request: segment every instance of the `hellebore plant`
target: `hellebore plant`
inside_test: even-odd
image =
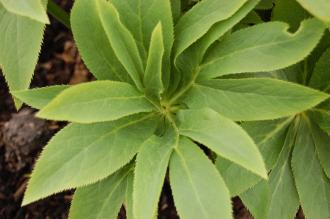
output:
[[[75,0],[71,15],[71,25],[75,40],[85,63],[98,80],[73,86],[56,86],[13,92],[16,98],[40,110],[36,116],[47,119],[72,122],[55,135],[45,148],[37,162],[25,193],[23,206],[64,190],[76,188],[69,215],[71,219],[91,218],[117,218],[120,207],[124,204],[128,218],[141,219],[153,219],[157,216],[158,202],[164,180],[169,180],[178,213],[181,219],[232,218],[230,191],[222,176],[222,171],[218,171],[212,160],[216,156],[240,167],[259,178],[268,179],[268,169],[255,142],[237,122],[263,120],[271,120],[289,117],[291,122],[301,120],[292,117],[317,105],[329,98],[327,93],[290,82],[273,78],[256,76],[237,78],[236,74],[275,71],[295,64],[306,58],[316,46],[322,37],[326,26],[315,18],[303,19],[297,32],[288,32],[289,25],[283,22],[269,22],[241,29],[234,27],[257,6],[259,0],[203,0],[182,15],[179,1],[161,0],[138,0],[134,1],[120,0]],[[207,149],[202,150],[198,144],[205,145]],[[298,125],[302,130],[306,126]],[[243,179],[240,184],[245,184]]]

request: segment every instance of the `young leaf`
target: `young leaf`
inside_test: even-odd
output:
[[[304,8],[316,17],[325,22],[329,24],[330,22],[330,3],[329,1],[321,0],[297,0]]]
[[[75,192],[72,202],[69,215],[69,219],[105,219],[103,218],[112,219],[117,219],[119,211],[125,199],[125,191],[128,179],[131,172],[129,167],[125,167],[116,173],[101,181],[83,188],[78,188]]]
[[[163,75],[164,83],[164,87],[167,87],[169,82],[170,70],[171,65],[170,62],[170,56],[173,42],[174,38],[173,31],[173,23],[171,9],[171,4],[170,0],[137,0],[133,1],[127,0],[112,0],[112,4],[116,7],[120,15],[120,19],[129,30],[132,34],[138,46],[143,63],[146,61],[147,51],[150,46],[150,40],[152,32],[157,24],[160,22],[162,25],[162,31],[164,44]]]
[[[159,137],[157,136],[153,136],[148,139],[140,150],[137,156],[135,173],[133,197],[133,209],[135,218],[154,219],[157,215],[159,198],[164,180],[170,158],[173,148],[177,146],[179,136],[171,126],[171,124],[166,124],[169,126],[163,136]]]
[[[127,83],[111,81],[96,81],[94,82],[84,83],[68,88],[57,96],[37,114],[38,117],[56,120],[64,120],[81,123],[87,123],[107,121],[115,120],[132,114],[143,112],[149,112],[153,110],[153,106],[147,100],[144,95],[138,92],[137,90]]]
[[[144,76],[144,82],[146,95],[150,96],[151,98],[156,97],[156,99],[160,100],[160,94],[162,93],[164,86],[163,88],[162,77],[162,63],[164,51],[164,49],[162,31],[162,26],[160,22],[155,28],[151,36],[150,48],[149,49],[147,64]]]
[[[192,138],[192,139],[201,143],[208,147],[219,155],[238,164],[256,174],[267,179],[267,172],[261,155],[257,147],[253,141],[243,129],[239,125],[214,111],[210,109],[202,109],[200,110],[184,110],[179,112],[180,128],[180,134]]]
[[[121,20],[118,12],[111,2],[104,0],[96,0],[96,6],[99,13],[100,19],[106,34],[113,49],[117,57],[120,61],[128,73],[131,77],[138,89],[141,91],[143,90],[142,81],[141,82],[144,70],[142,62],[137,46],[133,37],[129,30],[125,27]]]
[[[124,207],[125,205],[125,211],[127,219],[134,219],[133,212],[133,185],[134,175],[132,174],[130,174],[127,179],[125,198]]]
[[[212,163],[197,145],[185,138],[180,139],[179,145],[175,150],[171,158],[170,165],[170,180],[175,204],[181,219],[199,219],[203,218],[216,219],[220,218],[225,219],[230,219],[232,218],[229,193],[223,180]]]
[[[260,120],[275,119],[292,115],[308,109],[316,105],[329,97],[327,94],[299,85],[288,82],[267,78],[251,78],[247,79],[219,79],[202,82],[194,85],[187,95],[184,101],[189,107],[194,108],[208,107],[233,120],[238,121],[247,121]]]
[[[250,72],[271,71],[289,66],[298,62],[308,56],[320,40],[323,34],[325,27],[322,23],[315,19],[309,19],[302,22],[298,31],[294,34],[287,32],[288,24],[280,22],[271,22],[257,25],[237,31],[227,38],[220,42],[210,50],[200,68],[198,79],[203,80],[219,77],[223,75]]]
[[[330,197],[329,193],[330,189],[330,181],[325,175],[323,171],[317,154],[317,150],[315,147],[316,143],[313,138],[311,134],[311,128],[310,121],[305,118],[304,117],[301,121],[292,157],[292,163],[291,163],[300,200],[305,216],[312,219],[321,218],[330,218]],[[325,143],[328,144],[329,142]]]
[[[266,181],[262,180],[256,185],[242,194],[240,196],[244,204],[252,214],[254,219],[268,219],[269,200],[270,198],[269,184]]]
[[[36,65],[40,49],[45,25],[37,21],[11,13],[5,10],[5,9],[0,3],[0,66],[8,84],[10,91],[19,90],[23,90],[28,88]],[[18,109],[21,105],[21,102],[15,99],[15,104]]]
[[[65,85],[57,85],[53,86],[38,88],[26,90],[17,91],[13,91],[12,93],[16,98],[30,106],[37,109],[40,109],[44,107],[53,99],[59,94],[66,89],[70,87],[71,86]]]
[[[314,68],[313,73],[309,82],[309,86],[330,93],[330,47],[322,54],[322,55],[318,61],[317,62]]]
[[[18,4],[17,0],[0,0],[0,1],[5,8],[10,12],[18,15],[27,17],[42,23],[48,24],[50,23],[46,12],[47,1],[45,0],[28,0],[20,1]]]
[[[100,80],[113,80],[127,82],[131,82],[130,77],[114,53],[108,38],[101,22],[100,14],[96,5],[97,1],[83,0],[75,0],[73,8],[71,12],[71,26],[74,38],[80,53],[84,61],[95,77]]]
[[[62,130],[51,140],[42,153],[33,172],[24,196],[23,205],[27,204],[61,191],[94,183],[108,176],[116,171],[131,160],[142,145],[144,141],[152,135],[156,127],[157,123],[154,116],[150,115],[136,115],[131,117],[127,117],[113,122],[86,124],[71,124]]]
[[[234,0],[230,1],[218,0],[207,0],[200,2],[180,18],[178,22],[175,27],[175,36],[174,49],[175,59],[186,49],[205,34],[214,24],[218,22],[226,19],[232,16],[247,0]]]

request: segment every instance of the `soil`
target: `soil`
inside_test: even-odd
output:
[[[15,110],[13,102],[7,88],[4,78],[0,75],[0,187],[0,219],[66,219],[73,193],[73,191],[69,191],[55,195],[25,207],[20,207],[26,185],[34,164],[43,147],[54,134],[66,124],[42,120],[34,117],[35,110],[25,106],[18,112]],[[35,73],[31,87],[40,87],[58,84],[76,84],[94,79],[84,65],[75,46],[71,32],[61,24],[52,19],[51,25],[46,28],[44,40],[40,57]],[[178,219],[174,205],[169,184],[166,182],[159,202],[159,219]],[[234,198],[233,201],[235,219],[253,219],[249,213],[238,198]],[[72,5],[72,1],[63,1],[57,1],[64,8],[69,10]],[[122,208],[118,218],[125,219],[125,212]]]

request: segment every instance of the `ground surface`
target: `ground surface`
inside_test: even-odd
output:
[[[27,182],[30,173],[37,157],[46,143],[64,124],[36,119],[34,116],[35,111],[25,106],[17,113],[14,106],[5,83],[4,78],[0,75],[0,219],[66,219],[72,197],[73,191],[59,194],[22,208],[20,205]],[[32,87],[39,87],[57,84],[74,84],[86,81],[92,80],[92,76],[84,66],[74,45],[70,31],[58,23],[53,21],[51,26],[47,27],[43,46],[39,62],[37,66],[34,78],[32,83]],[[169,185],[166,183],[163,190],[159,205],[159,219],[174,219],[178,218],[174,207]],[[252,218],[244,207],[239,199],[233,199],[234,207],[233,211],[236,219],[250,219]],[[69,1],[60,1],[63,7],[69,9],[72,3]],[[119,218],[124,218],[124,210],[122,209]]]

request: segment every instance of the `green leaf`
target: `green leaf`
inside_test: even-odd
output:
[[[125,199],[125,191],[127,183],[130,173],[130,168],[125,167],[114,174],[103,180],[94,184],[82,188],[78,188],[75,192],[72,202],[69,215],[69,219],[105,219],[103,218],[112,219],[117,219],[119,211]]]
[[[242,126],[247,132],[251,136],[258,147],[263,157],[268,171],[272,169],[276,162],[283,147],[285,136],[287,132],[287,128],[289,124],[292,120],[292,118],[285,119],[268,121],[248,122],[243,123]],[[216,163],[218,169],[225,180],[226,184],[230,191],[232,196],[236,196],[242,193],[253,186],[262,179],[261,178],[242,167],[234,163],[220,157],[218,157]]]
[[[197,108],[208,107],[229,118],[236,121],[247,121],[260,120],[275,119],[288,116],[293,115],[306,110],[314,106],[328,98],[327,94],[303,86],[288,82],[267,78],[249,78],[247,79],[216,79],[194,84],[192,88],[188,93],[184,101],[190,108]]]
[[[39,22],[48,24],[50,23],[47,15],[46,10],[47,1],[43,0],[28,0],[20,1],[18,4],[17,0],[0,0],[0,1],[5,8],[11,13],[30,18]]]
[[[125,211],[127,219],[134,219],[133,212],[133,185],[134,175],[132,174],[131,173],[128,177],[126,187],[125,200],[124,204],[125,208]]]
[[[34,72],[40,50],[45,25],[37,21],[11,13],[5,10],[5,9],[0,3],[0,66],[8,84],[10,91],[19,90],[23,90],[28,88]],[[21,102],[15,99],[15,104],[18,109],[21,105]]]
[[[281,21],[288,23],[290,26],[290,30],[295,31],[299,28],[301,21],[311,16],[304,10],[296,0],[276,0],[274,8],[272,14],[272,20]]]
[[[169,126],[163,136],[159,137],[154,135],[148,139],[140,150],[137,156],[135,173],[133,199],[133,206],[135,218],[153,219],[157,216],[158,204],[161,191],[171,154],[172,154],[173,148],[177,146],[178,142],[178,135],[170,124],[166,124]]]
[[[205,34],[214,24],[220,21],[230,18],[247,0],[234,0],[230,1],[220,0],[205,0],[200,2],[182,16],[178,22],[175,27],[175,36],[174,49],[175,59],[186,49]]]
[[[100,14],[96,5],[97,1],[83,0],[75,0],[73,8],[71,12],[71,26],[75,41],[78,47],[81,56],[88,67],[96,78],[100,80],[113,80],[127,82],[132,82],[126,71],[114,53],[105,31],[101,23]]]
[[[298,62],[308,56],[320,40],[323,34],[325,27],[322,23],[315,19],[309,19],[302,22],[298,31],[294,34],[287,32],[288,24],[280,22],[271,22],[257,25],[237,31],[227,38],[220,42],[210,50],[199,70],[198,80],[204,80],[218,77],[229,74],[249,72],[271,71],[289,66]]]
[[[269,184],[266,181],[262,180],[256,185],[242,194],[240,196],[244,204],[252,214],[254,219],[268,219],[269,200],[270,198]]]
[[[311,134],[313,138],[314,143],[318,156],[321,165],[325,173],[330,180],[330,158],[329,160],[330,154],[330,149],[329,144],[330,140],[330,136],[325,133],[315,125],[316,124],[311,123]]]
[[[170,0],[171,4],[172,13],[174,24],[176,24],[178,20],[181,16],[181,11],[182,9],[181,4],[181,0]]]
[[[232,218],[229,192],[222,178],[212,163],[199,147],[186,138],[180,139],[179,145],[175,150],[171,158],[170,165],[170,181],[176,208],[181,219],[199,219],[203,218],[216,219],[230,219]]]
[[[88,123],[114,120],[133,114],[143,112],[149,112],[153,110],[153,106],[146,100],[145,96],[137,91],[137,90],[127,83],[111,81],[95,81],[76,85],[65,90],[57,96],[37,114],[38,117],[56,120],[66,120],[81,123]]]
[[[153,97],[156,97],[156,100],[160,100],[160,94],[161,94],[163,90],[162,75],[162,63],[164,51],[164,49],[162,31],[162,26],[160,22],[155,28],[152,34],[148,56],[147,64],[144,77],[144,82],[146,95]]]
[[[270,199],[268,215],[268,219],[279,219],[277,218],[286,219],[290,219],[294,218],[299,206],[299,200],[297,192],[294,183],[292,172],[290,166],[290,158],[292,146],[295,140],[294,135],[294,130],[292,125],[288,132],[284,144],[283,149],[277,162],[269,177],[270,195]]]
[[[330,136],[330,111],[328,111],[320,109],[314,109],[310,111],[309,110],[308,114],[312,119],[313,121],[317,123],[318,126]]]
[[[306,218],[316,219],[319,218],[330,218],[330,197],[329,193],[330,189],[330,184],[329,180],[325,175],[322,169],[317,153],[316,143],[311,132],[312,127],[309,120],[302,118],[298,132],[296,141],[292,157],[292,163],[291,163],[300,200]]]
[[[173,23],[171,9],[171,4],[170,0],[137,0],[133,1],[129,0],[112,0],[112,4],[116,7],[120,15],[120,19],[129,30],[132,34],[139,49],[141,57],[143,62],[145,62],[147,58],[147,51],[150,46],[150,41],[151,35],[156,25],[160,22],[162,25],[162,30],[164,47],[163,70],[164,87],[168,87],[167,86],[169,82],[170,70],[171,65],[170,60],[171,51],[174,38],[173,31]]]
[[[188,81],[193,77],[192,72],[196,72],[195,68],[199,65],[206,52],[210,45],[216,41],[232,28],[250,12],[257,4],[260,0],[249,0],[230,17],[224,20],[217,22],[208,30],[209,31],[188,48],[176,59],[176,67],[180,69],[186,78],[183,78]]]
[[[261,10],[267,10],[272,9],[273,5],[273,2],[276,0],[261,0],[260,2],[256,7],[256,9]]]
[[[311,78],[309,82],[309,86],[330,93],[330,46],[322,55],[318,61],[317,61],[312,74]]]
[[[23,205],[27,204],[61,191],[94,183],[108,176],[116,171],[131,160],[143,144],[153,133],[157,124],[153,115],[136,115],[131,117],[127,117],[113,122],[86,124],[71,124],[59,132],[48,144],[42,153],[33,172],[24,196]]]
[[[142,81],[143,71],[144,73],[143,64],[135,40],[130,32],[121,21],[120,17],[118,12],[111,2],[104,0],[96,0],[96,7],[100,17],[101,22],[110,43],[117,57],[133,80],[138,89],[141,91],[143,90]]]
[[[316,17],[323,21],[327,23],[330,23],[330,2],[325,0],[297,0],[301,5],[303,7],[312,14]]]
[[[253,141],[249,136],[239,125],[214,111],[210,109],[203,109],[199,110],[186,110],[180,111],[178,115],[181,123],[179,128],[180,130],[180,134],[191,138],[201,143],[208,147],[219,155],[238,164],[256,174],[267,179],[267,172],[261,155],[257,147]]]
[[[40,109],[44,107],[53,99],[59,94],[66,89],[70,87],[71,86],[65,85],[54,85],[56,86],[51,86],[45,87],[26,90],[17,91],[13,91],[12,93],[16,98],[30,106],[37,109]]]

